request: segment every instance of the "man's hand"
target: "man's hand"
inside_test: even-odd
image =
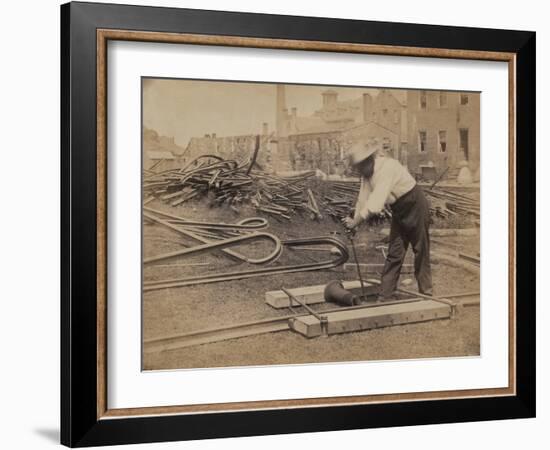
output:
[[[360,223],[360,219],[359,218],[357,219],[350,217],[346,217],[342,219],[342,221],[345,227],[349,229],[347,230],[352,230],[356,228],[359,224]]]

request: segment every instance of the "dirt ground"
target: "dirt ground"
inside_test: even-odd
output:
[[[479,307],[461,308],[456,318],[310,339],[289,331],[279,332],[143,355],[143,370],[302,363],[461,356],[480,355],[480,322]],[[353,280],[358,278],[352,266],[346,271],[340,267],[329,270],[265,276],[243,280],[143,292],[143,340],[286,315],[288,310],[276,310],[265,304],[265,291],[321,284],[334,280]],[[178,257],[158,264],[144,266],[144,281],[169,279],[249,269],[251,265],[234,261],[219,251],[190,257]],[[432,266],[435,296],[479,290],[479,272],[453,267],[435,258]],[[271,226],[266,230],[282,239],[332,235],[343,230],[329,218],[316,222],[307,217],[295,216],[291,222],[281,222],[268,218]],[[173,208],[155,200],[147,206],[191,219],[232,223],[257,214],[251,209],[241,208],[239,215],[227,208],[208,208],[204,202],[194,202],[180,208]],[[144,258],[198,244],[162,226],[145,223],[143,228]],[[385,237],[379,232],[379,228],[361,229],[355,239],[359,262],[382,263],[385,257],[377,246],[383,245]],[[446,237],[437,239],[444,243],[432,243],[433,251],[447,254],[455,252],[457,248],[469,254],[476,254],[480,250],[478,237]],[[327,252],[285,249],[280,259],[271,265],[295,264],[334,258]],[[239,252],[248,255],[265,255],[271,249],[262,242],[237,248]],[[400,280],[414,280],[407,288],[417,290],[413,274],[405,268]],[[379,278],[379,272],[362,273],[366,278]],[[405,263],[412,263],[412,253],[409,249]],[[335,235],[347,243],[345,236]]]

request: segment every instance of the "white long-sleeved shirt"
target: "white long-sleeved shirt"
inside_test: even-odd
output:
[[[391,205],[400,197],[408,192],[415,186],[416,182],[405,167],[396,160],[382,155],[378,155],[375,160],[374,169],[370,182],[363,177],[361,179],[361,185],[355,209],[355,219],[360,215],[364,220],[369,212],[374,213],[380,213],[386,204]]]

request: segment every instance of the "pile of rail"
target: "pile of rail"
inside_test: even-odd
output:
[[[425,187],[424,191],[430,202],[430,211],[432,215],[445,218],[459,214],[464,215],[470,214],[479,218],[481,213],[479,213],[480,205],[478,201],[467,196],[439,187]],[[340,218],[348,215],[354,206],[359,192],[360,186],[360,182],[342,181],[327,181],[329,194],[324,195],[323,200],[323,209],[329,215],[334,218]],[[381,217],[388,217],[392,214],[386,210]]]
[[[340,181],[312,182],[316,172],[310,171],[291,177],[281,177],[266,173],[256,163],[257,149],[250,158],[242,162],[227,160],[215,155],[201,155],[183,167],[156,173],[149,171],[144,175],[143,190],[146,205],[155,198],[176,207],[192,199],[206,198],[211,208],[224,205],[238,213],[241,205],[252,205],[258,213],[265,214],[279,221],[290,221],[293,214],[304,213],[314,220],[321,220],[325,214],[335,220],[339,220],[349,215],[353,209],[360,187],[359,181]],[[445,218],[459,214],[479,216],[479,201],[458,193],[432,185],[424,189],[430,200],[432,215]],[[387,210],[374,219],[380,221],[391,217],[391,213]]]
[[[459,214],[462,215],[472,215],[478,218],[480,217],[480,203],[476,200],[448,189],[440,188],[425,188],[424,190],[430,201],[432,214],[445,218]]]
[[[327,181],[327,191],[323,197],[323,208],[326,213],[335,220],[338,220],[349,215],[354,207],[360,188],[359,182],[341,181],[343,182],[331,181]]]
[[[307,180],[316,174],[312,171],[294,177],[282,178],[267,173],[257,168],[254,157],[244,162],[223,159],[215,155],[201,155],[182,168],[164,171],[160,173],[149,173],[144,176],[143,185],[145,204],[156,198],[168,203],[172,206],[178,206],[192,199],[207,198],[211,207],[226,205],[237,212],[240,206],[246,204],[254,206],[257,211],[273,217],[278,220],[289,220],[294,212],[305,212],[316,219],[321,219],[322,215],[313,193],[306,185]]]

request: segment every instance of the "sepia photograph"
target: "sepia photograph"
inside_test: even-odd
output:
[[[367,86],[336,86],[142,77],[141,81],[142,149],[142,370],[162,370],[437,358],[480,357],[480,93]]]

